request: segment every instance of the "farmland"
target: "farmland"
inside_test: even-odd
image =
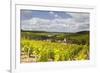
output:
[[[52,62],[61,61],[71,61],[75,60],[73,61],[82,60],[89,60],[89,33],[88,31],[85,31],[74,33],[53,32],[35,31],[21,31],[21,38],[20,42],[21,46],[21,58],[20,58],[22,63],[26,63],[39,62],[50,62],[54,61]]]

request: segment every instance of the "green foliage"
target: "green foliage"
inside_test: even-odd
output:
[[[26,32],[21,31],[21,52],[23,55],[23,51],[28,57],[28,58],[32,58],[33,60],[33,62],[41,62],[56,61],[65,61],[80,60],[88,60],[89,58],[89,32],[87,33],[58,33],[54,32],[56,33],[44,32],[39,32],[35,31],[37,32],[25,31]],[[65,42],[64,40],[65,38]]]
[[[28,32],[21,32],[21,38],[23,39],[36,40],[47,40],[48,39],[52,41],[53,42],[57,42],[59,40],[63,42],[64,39],[66,39],[67,43],[72,44],[76,44],[81,45],[79,44],[85,45],[85,44],[89,45],[89,32],[87,33],[82,33],[84,34],[80,33],[50,33],[46,32],[42,33],[43,32],[36,32],[38,33],[34,32],[30,32],[26,31]]]
[[[70,44],[57,43],[53,42],[41,41],[31,40],[27,40],[23,39],[25,40],[21,40],[21,45],[23,45],[24,49],[24,51],[28,53],[30,57],[30,55],[34,55],[38,58],[36,58],[36,62],[41,62],[56,61],[61,61],[76,60],[85,60],[89,58],[89,49],[88,45],[84,45]]]

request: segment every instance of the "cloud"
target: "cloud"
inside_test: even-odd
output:
[[[50,22],[50,20],[43,19],[37,18],[33,18],[28,20],[23,20],[21,23],[21,28],[24,30],[41,30],[47,28]]]
[[[58,14],[52,11],[48,12],[53,16],[55,17],[53,18],[61,18]]]
[[[54,12],[52,11],[48,12],[51,14],[54,14]]]
[[[69,12],[71,13],[67,13],[65,14],[69,14],[74,20],[78,22],[82,22],[87,21],[88,23],[89,19],[89,13],[82,13],[76,12],[78,13],[73,13]]]
[[[82,13],[76,12],[78,13],[75,12],[73,13],[69,12],[71,13],[67,13],[65,14],[69,14],[71,17],[68,22],[69,22],[70,26],[70,32],[75,32],[82,31],[89,30],[89,13]]]
[[[75,32],[89,30],[89,14],[87,13],[67,13],[66,11],[66,15],[70,14],[69,15],[72,17],[68,18],[60,18],[57,14],[53,12],[48,12],[51,14],[55,16],[55,18],[53,20],[40,18],[36,17],[38,18],[34,17],[30,19],[25,20],[21,20],[21,29],[26,30],[43,31],[56,32]]]
[[[23,20],[21,23],[21,29],[26,30],[34,30],[45,31],[49,31],[53,32],[51,31],[60,32],[65,32],[68,30],[65,28],[68,28],[65,20],[63,18],[62,20],[58,19],[51,20],[47,19],[33,18],[28,20]],[[65,22],[64,23],[64,21],[65,21]]]

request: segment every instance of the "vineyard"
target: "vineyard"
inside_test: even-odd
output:
[[[71,61],[76,60],[74,61],[79,60],[87,60],[89,59],[89,36],[85,35],[86,36],[81,35],[83,36],[78,35],[76,39],[76,36],[72,37],[74,36],[71,36],[72,40],[71,38],[71,43],[69,39],[66,41],[61,41],[59,42],[55,40],[59,40],[58,39],[51,41],[46,40],[36,39],[36,37],[39,38],[39,37],[35,35],[36,36],[35,39],[25,38],[26,34],[25,33],[27,32],[24,32],[24,35],[21,35],[25,37],[21,37],[21,43],[20,41],[21,45],[21,62],[29,63],[34,62],[45,62],[60,61]],[[57,39],[58,35],[57,34],[57,37],[55,36]],[[28,31],[28,35],[30,35],[29,33]],[[32,36],[31,34],[30,38]],[[37,34],[36,32],[35,34]],[[87,36],[88,38],[86,38]],[[51,39],[50,37],[49,39]]]

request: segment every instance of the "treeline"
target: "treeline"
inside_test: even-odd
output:
[[[80,32],[76,33],[49,33],[45,32],[47,33],[43,32],[39,32],[25,31],[21,31],[21,37],[22,39],[35,40],[39,40],[46,41],[55,42],[66,43],[75,44],[79,44],[86,45],[84,44],[89,45],[89,32],[82,32],[78,33]]]

